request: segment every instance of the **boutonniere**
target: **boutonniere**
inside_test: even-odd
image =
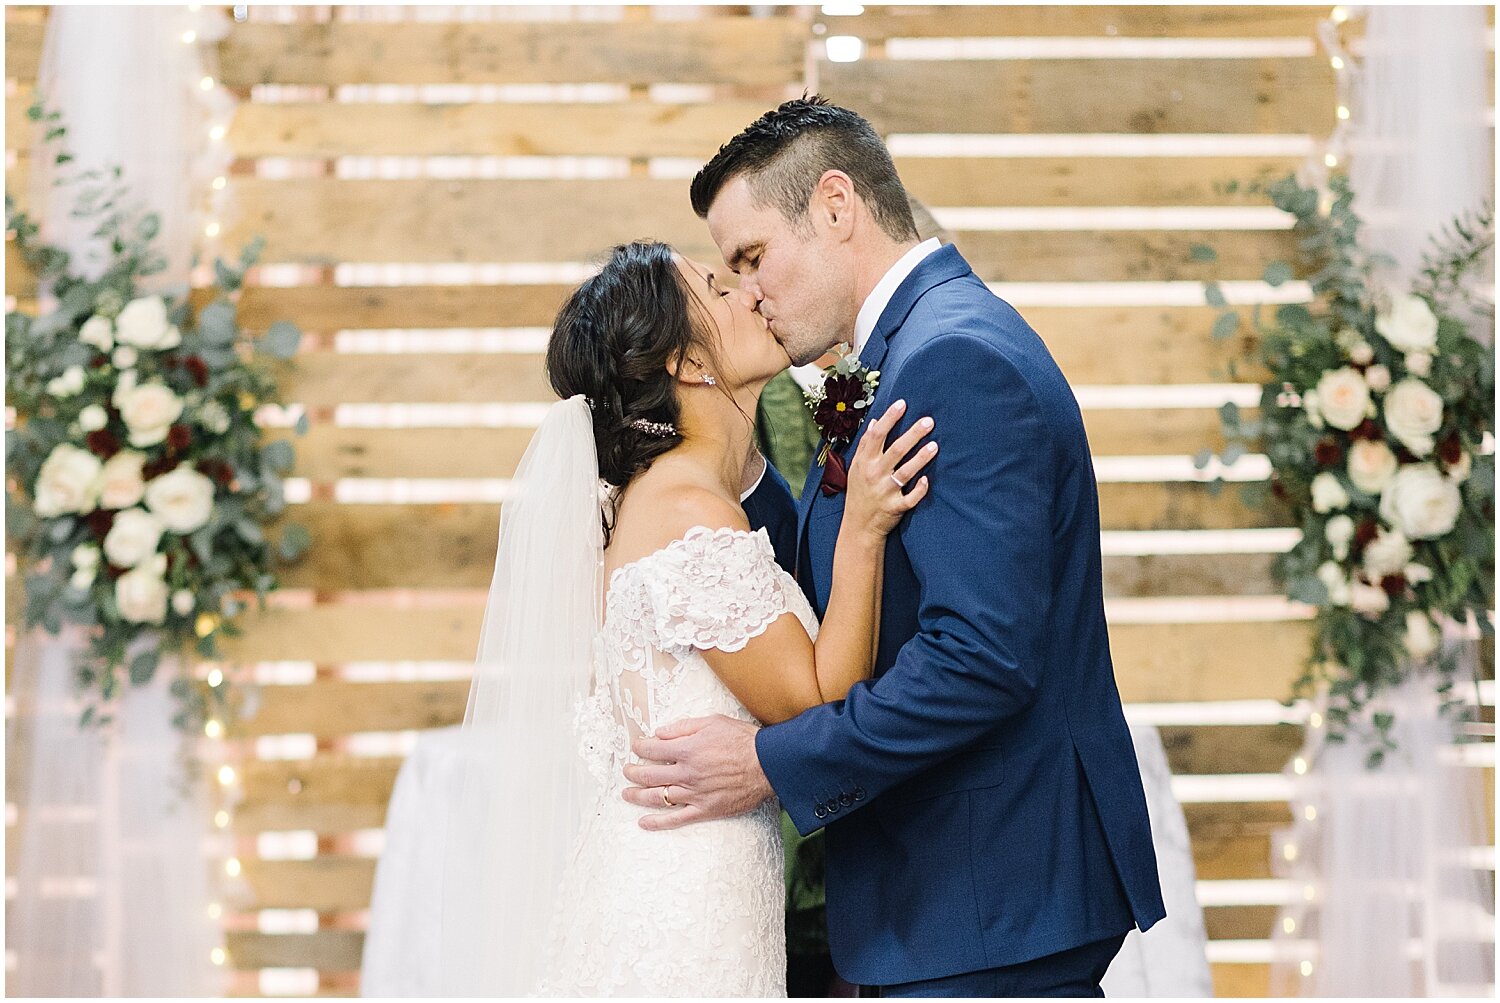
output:
[[[831,449],[841,449],[851,441],[873,402],[880,374],[863,366],[845,345],[840,347],[838,361],[826,369],[822,383],[804,392],[804,402],[811,412],[814,422],[826,440],[816,462],[820,465],[825,463]]]

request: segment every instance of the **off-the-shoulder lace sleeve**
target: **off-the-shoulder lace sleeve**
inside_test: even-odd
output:
[[[763,529],[752,532],[727,528],[695,527],[672,545],[656,554],[644,578],[658,645],[663,651],[687,648],[739,651],[789,608],[783,582],[770,541]]]

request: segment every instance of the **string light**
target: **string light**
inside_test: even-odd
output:
[[[1300,968],[1300,972],[1303,977],[1310,977],[1312,973],[1313,969],[1311,961],[1305,960],[1301,962]]]
[[[1296,845],[1292,843],[1287,843],[1283,850],[1283,857],[1289,862],[1297,860],[1297,849]]]
[[[235,782],[236,776],[235,772],[232,766],[225,764],[220,767],[217,774],[220,784],[224,786],[230,786]]]
[[[225,873],[232,878],[238,877],[241,873],[242,867],[240,860],[236,857],[231,856],[225,860]]]
[[[1316,891],[1315,886],[1311,884],[1306,884],[1303,889],[1303,896],[1304,900],[1310,902],[1314,900],[1316,896]]]
[[[1331,68],[1337,71],[1345,69],[1345,62],[1341,57],[1335,56],[1330,61]]]
[[[1333,8],[1331,14],[1332,20],[1336,23],[1343,23],[1348,19],[1349,15],[1347,8],[1341,5]]]
[[[210,687],[215,688],[219,687],[224,682],[224,677],[222,671],[217,668],[213,668],[207,675],[207,683]]]
[[[211,952],[211,959],[213,964],[217,966],[222,966],[226,963],[227,955],[224,949],[219,947],[214,947]]]
[[[210,138],[215,142],[222,141],[225,137],[227,130],[223,124],[215,124],[209,131]]]
[[[1304,816],[1309,821],[1314,821],[1317,816],[1316,808],[1310,804],[1304,808]]]
[[[212,633],[212,626],[205,630],[202,625],[206,623],[212,624],[211,614],[201,614],[199,620],[198,630],[199,636],[206,636],[207,633]],[[210,238],[216,237],[220,231],[220,224],[216,221],[210,221],[205,228],[205,235]]]
[[[1330,168],[1338,167],[1338,159],[1336,155],[1329,153],[1324,158],[1326,166]]]
[[[1293,762],[1293,768],[1295,773],[1299,775],[1305,774],[1308,769],[1308,765],[1306,759],[1301,756],[1297,756]]]
[[[1310,714],[1309,723],[1312,728],[1316,729],[1322,727],[1323,719],[1321,713],[1315,711]]]
[[[207,909],[207,915],[212,919],[218,919],[222,914],[222,906],[218,903],[211,903]]]
[[[196,31],[189,30],[184,32],[181,38],[182,44],[191,45],[196,41],[197,37]]]
[[[1292,917],[1288,916],[1283,919],[1283,929],[1285,933],[1290,934],[1294,933],[1296,929],[1296,922]]]
[[[223,725],[216,719],[210,719],[205,725],[205,733],[208,738],[215,739],[222,737],[223,733]]]
[[[1341,120],[1348,120],[1351,114],[1349,107],[1340,104],[1337,108],[1336,113],[1337,117]]]
[[[214,79],[210,76],[204,76],[200,81],[200,88],[205,91],[209,91],[213,89],[215,85]]]
[[[214,821],[216,828],[226,828],[230,822],[230,817],[227,811],[221,809],[215,813]]]
[[[219,176],[213,179],[212,186],[215,190],[221,190],[227,185],[227,178],[223,176]]]

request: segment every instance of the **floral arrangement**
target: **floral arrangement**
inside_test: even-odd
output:
[[[1361,252],[1347,178],[1331,178],[1331,202],[1290,177],[1258,187],[1295,219],[1302,268],[1315,294],[1314,303],[1281,306],[1267,325],[1254,313],[1261,361],[1271,377],[1263,386],[1259,420],[1248,420],[1231,404],[1220,411],[1228,446],[1222,458],[1228,464],[1252,448],[1265,452],[1273,467],[1269,485],[1252,485],[1248,501],[1287,505],[1303,537],[1272,569],[1289,597],[1316,606],[1312,652],[1294,695],[1324,697],[1330,737],[1342,739],[1371,699],[1415,670],[1435,669],[1439,688],[1450,699],[1456,660],[1440,643],[1440,622],[1476,620],[1487,634],[1494,599],[1494,355],[1467,330],[1476,318],[1493,318],[1493,305],[1476,298],[1465,282],[1493,250],[1493,213],[1489,206],[1458,221],[1435,241],[1415,289],[1388,289],[1378,280],[1387,259]],[[1213,336],[1230,338],[1242,321],[1211,283],[1207,302],[1221,310]],[[1372,766],[1391,748],[1389,713],[1373,713]],[[1273,261],[1264,276],[1274,286],[1292,278],[1292,264]],[[1206,450],[1197,460],[1204,467],[1213,454]]]
[[[804,402],[811,412],[816,425],[827,441],[816,462],[822,464],[831,448],[838,449],[852,440],[873,401],[880,374],[861,365],[857,357],[844,349],[835,363],[826,370],[821,384],[804,392]]]
[[[252,590],[261,602],[277,584],[266,528],[284,509],[282,478],[296,458],[291,442],[268,439],[253,417],[260,406],[280,401],[271,361],[294,355],[301,333],[285,321],[254,338],[238,326],[234,295],[259,252],[258,243],[246,249],[236,265],[217,260],[210,302],[195,314],[187,297],[144,293],[139,282],[166,266],[151,246],[160,224],[156,215],[121,207],[118,167],[102,180],[96,170],[62,182],[87,183],[74,214],[101,220],[95,234],[109,247],[110,259],[97,279],[75,273],[68,252],[42,243],[36,223],[6,199],[7,222],[21,254],[56,303],[38,316],[17,310],[6,314],[6,392],[16,420],[6,435],[7,525],[25,570],[25,623],[57,634],[65,621],[87,628],[88,646],[76,663],[77,686],[88,695],[82,722],[108,720],[108,706],[126,679],[139,685],[152,679],[162,654],[193,646],[204,658],[218,657],[217,638],[241,633],[236,623]],[[181,703],[178,727],[194,727],[228,698],[223,684],[205,688],[180,678],[171,687]],[[310,542],[304,527],[283,525],[276,550],[286,561],[298,557]]]

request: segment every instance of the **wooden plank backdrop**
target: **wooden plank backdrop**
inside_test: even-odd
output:
[[[305,500],[293,507],[316,541],[272,609],[232,645],[230,670],[262,686],[256,712],[233,731],[244,797],[232,817],[250,897],[226,921],[236,995],[283,991],[354,994],[380,826],[408,733],[460,721],[493,553],[498,505],[483,498],[515,468],[548,392],[539,343],[579,267],[613,242],[650,234],[710,261],[717,258],[685,195],[690,169],[766,108],[811,86],[867,115],[890,139],[906,184],[948,227],[981,276],[1016,301],[1078,390],[1101,476],[1106,582],[1119,684],[1133,716],[1172,711],[1161,737],[1176,775],[1276,779],[1302,734],[1275,714],[1308,643],[1301,611],[1276,601],[1269,563],[1288,540],[1286,514],[1245,507],[1235,490],[1213,492],[1183,459],[1221,442],[1215,406],[1260,379],[1249,337],[1212,341],[1213,313],[1184,285],[1215,279],[1255,284],[1267,259],[1291,252],[1287,223],[1223,182],[1290,170],[1334,122],[1335,79],[1311,40],[1321,9],[1301,7],[870,7],[860,16],[821,16],[809,8],[702,8],[694,17],[643,8],[595,10],[584,20],[519,7],[460,22],[417,20],[411,8],[255,8],[218,46],[221,82],[242,100],[228,129],[236,217],[224,220],[223,253],[262,233],[266,253],[239,305],[252,328],[288,316],[309,332],[287,390],[312,421],[297,450]],[[1186,801],[1200,883],[1270,881],[1270,832],[1290,820],[1285,801]],[[1254,893],[1204,910],[1221,994],[1265,995],[1273,909]],[[7,189],[22,195],[31,131],[25,120],[47,9],[7,9]],[[863,59],[830,63],[823,40],[841,34],[863,39]],[[7,295],[26,301],[33,286],[7,244]],[[315,851],[286,855],[278,835],[314,833]],[[1213,263],[1192,254],[1203,243],[1219,250]]]

